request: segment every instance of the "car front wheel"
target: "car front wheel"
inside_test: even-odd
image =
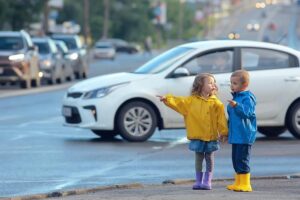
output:
[[[133,142],[141,142],[145,141],[152,136],[154,132],[157,125],[157,118],[155,113],[152,107],[146,103],[142,102],[136,102],[138,101],[134,102],[131,102],[122,107],[117,118],[117,124],[120,135],[126,140]]]
[[[295,138],[300,139],[300,101],[299,101],[293,105],[289,110],[287,117],[287,121],[286,122],[288,129]]]

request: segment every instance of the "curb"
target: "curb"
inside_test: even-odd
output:
[[[166,180],[164,181],[160,184],[149,184],[149,185],[138,183],[124,184],[118,185],[104,186],[86,189],[80,189],[61,191],[56,191],[48,193],[42,194],[29,195],[16,197],[2,198],[0,198],[0,200],[36,200],[50,198],[58,197],[62,197],[74,195],[79,195],[98,192],[101,191],[113,190],[120,189],[136,189],[154,186],[175,185],[180,185],[192,183],[196,180],[193,179],[176,179],[172,180]],[[250,179],[255,180],[265,180],[272,179],[270,180],[283,179],[293,179],[300,178],[300,174],[294,174],[292,175],[270,176],[265,176],[253,177]],[[216,179],[212,180],[215,182],[230,181],[234,179],[232,178],[218,178],[220,179]]]
[[[137,183],[134,183],[130,184],[118,185],[104,186],[86,189],[79,189],[63,191],[57,191],[49,193],[39,194],[22,196],[16,197],[4,198],[0,198],[2,200],[34,200],[50,198],[57,197],[62,197],[74,195],[78,195],[92,193],[100,191],[108,190],[125,189],[135,189],[142,188],[145,186],[144,185]]]

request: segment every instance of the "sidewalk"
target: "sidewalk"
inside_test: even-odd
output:
[[[252,182],[253,192],[248,193],[244,192],[235,192],[225,189],[226,185],[232,183],[232,180],[226,179],[221,179],[213,180],[213,190],[208,191],[200,190],[191,190],[193,180],[171,180],[161,185],[147,185],[137,184],[119,185],[103,187],[99,187],[90,189],[84,189],[68,191],[52,192],[54,193],[8,198],[0,198],[2,200],[31,200],[36,199],[59,200],[86,200],[107,199],[138,200],[196,200],[240,200],[240,199],[247,200],[256,200],[260,199],[267,200],[280,200],[284,199],[293,200],[300,200],[300,175],[294,175],[292,176],[257,177],[252,177]]]

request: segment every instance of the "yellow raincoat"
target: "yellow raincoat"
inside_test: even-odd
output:
[[[214,95],[206,99],[202,97],[194,95],[186,97],[181,97],[170,95],[165,95],[166,99],[165,104],[182,115],[184,116],[185,123],[187,131],[187,138],[191,140],[196,139],[204,141],[211,141],[218,140],[218,135],[228,136],[228,131],[227,120],[225,115],[224,106],[222,102]]]

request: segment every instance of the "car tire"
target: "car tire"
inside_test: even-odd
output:
[[[41,82],[40,78],[36,78],[36,79],[31,80],[31,86],[34,87],[40,87],[41,86]]]
[[[258,131],[267,137],[277,137],[286,131],[286,127],[258,127]]]
[[[286,124],[288,129],[295,138],[300,139],[300,100],[290,107],[290,108],[287,115]]]
[[[31,88],[31,80],[29,79],[25,80],[20,81],[20,87],[24,89],[28,89]]]
[[[113,139],[116,135],[117,137],[118,133],[114,131],[102,130],[91,130],[92,132],[103,139]]]
[[[145,141],[150,138],[153,134],[157,126],[157,118],[154,110],[149,104],[142,102],[138,101],[134,101],[126,104],[121,109],[117,117],[117,125],[120,135],[126,140],[132,142],[141,142]]]

